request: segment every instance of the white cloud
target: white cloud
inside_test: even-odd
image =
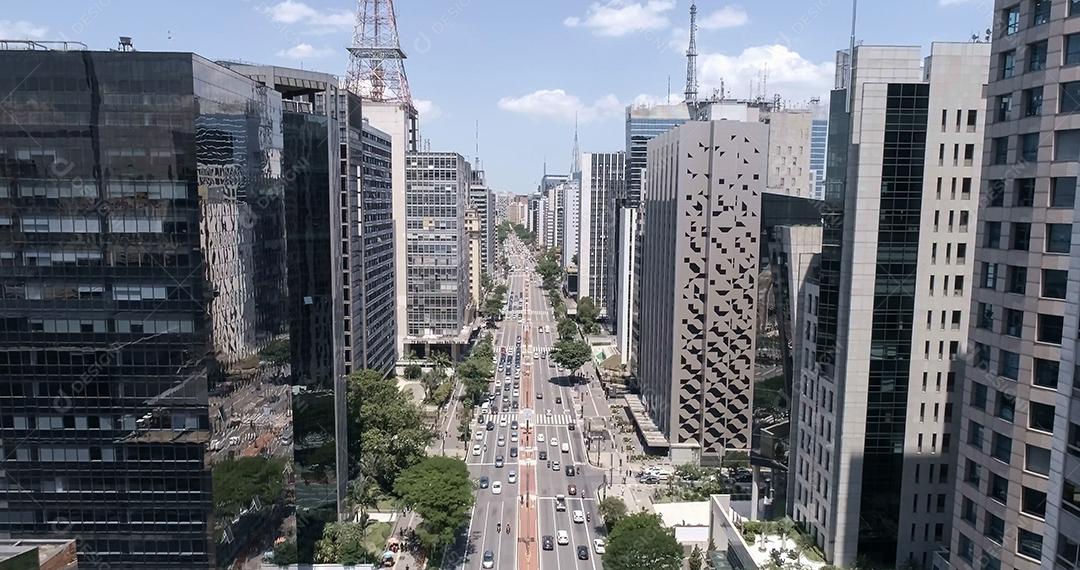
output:
[[[707,15],[699,21],[700,28],[707,30],[713,30],[737,27],[744,25],[749,21],[748,14],[739,6],[734,5],[730,6],[726,6]]]
[[[835,64],[831,62],[814,63],[783,45],[773,44],[747,48],[737,55],[732,56],[716,53],[699,55],[699,75],[702,94],[709,94],[723,80],[729,97],[746,97],[750,95],[750,85],[753,80],[756,92],[759,72],[767,70],[767,98],[778,92],[785,100],[800,101],[815,97],[825,97],[833,85]]]
[[[43,26],[38,26],[26,21],[18,20],[20,21],[0,20],[0,37],[7,39],[42,39],[48,32],[49,27]]]
[[[577,117],[582,123],[619,116],[623,113],[624,105],[612,94],[606,95],[588,105],[578,97],[570,94],[562,89],[542,89],[519,97],[504,97],[498,101],[498,107],[502,110],[526,115],[536,118],[556,119],[571,122]]]
[[[422,120],[431,121],[439,118],[444,115],[442,109],[431,100],[415,99],[412,101]]]
[[[288,49],[277,52],[277,56],[285,57],[289,59],[297,60],[324,57],[331,55],[334,51],[329,48],[316,48],[307,43],[300,43]]]
[[[283,1],[268,7],[263,8],[263,12],[276,22],[287,25],[301,25],[306,26],[308,32],[320,34],[353,29],[355,22],[355,16],[350,10],[330,11],[320,11],[302,2],[291,0],[283,0]]]
[[[677,90],[677,93],[672,93],[666,96],[655,96],[651,94],[647,94],[643,93],[638,95],[633,99],[631,104],[636,107],[639,106],[646,106],[648,107],[660,105],[667,105],[681,103],[684,99],[684,94],[682,93],[683,85],[672,86],[672,90]]]
[[[665,14],[674,8],[676,4],[675,0],[650,0],[634,2],[627,0],[608,0],[603,4],[596,2],[589,6],[584,17],[573,16],[565,19],[563,24],[569,27],[583,27],[591,29],[595,35],[617,37],[641,31],[665,29],[670,25],[670,21]]]

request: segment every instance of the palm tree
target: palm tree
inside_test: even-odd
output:
[[[368,517],[367,511],[371,508],[377,505],[378,500],[380,493],[377,484],[372,480],[361,476],[349,482],[346,498],[346,503],[348,508],[359,512],[361,522],[365,522]]]
[[[428,359],[434,366],[445,369],[451,366],[452,362],[448,354],[442,351],[433,351]]]

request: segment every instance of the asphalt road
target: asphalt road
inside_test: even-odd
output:
[[[466,462],[474,479],[485,477],[502,485],[502,494],[494,494],[491,487],[477,490],[477,499],[468,528],[445,561],[444,569],[481,569],[484,551],[494,553],[494,567],[536,570],[602,569],[601,563],[593,549],[593,539],[602,537],[595,494],[603,482],[603,473],[586,462],[582,407],[591,424],[608,413],[605,405],[580,382],[558,372],[556,365],[544,356],[533,359],[534,350],[548,351],[557,338],[554,316],[531,263],[526,270],[510,273],[508,299],[525,292],[520,314],[524,315],[524,324],[507,316],[495,334],[495,350],[498,355],[505,346],[507,355],[513,360],[517,336],[522,336],[520,392],[520,410],[512,411],[497,398],[501,411],[484,417],[495,421],[495,428],[489,431],[473,418],[474,436]],[[556,545],[549,552],[542,549],[542,536],[551,536],[554,541],[559,529],[569,533],[569,545]],[[513,374],[506,376],[504,366],[500,366],[492,388],[503,386],[504,379],[511,379],[511,401],[513,388]],[[590,522],[574,523],[571,516],[576,509],[589,514]],[[556,495],[566,496],[566,511],[556,511]],[[590,557],[586,560],[577,559],[577,546],[587,546]],[[523,268],[526,260],[511,254],[511,264]],[[578,472],[571,476],[566,475],[566,465],[573,465]],[[506,465],[500,468],[495,466],[496,457],[501,455]],[[511,425],[516,420],[519,424],[516,443]],[[548,461],[559,461],[559,471],[549,467]],[[568,485],[576,486],[576,495],[568,495]],[[471,446],[480,445],[480,455],[474,455]],[[563,442],[570,443],[567,453],[560,450]],[[510,457],[512,448],[517,447],[518,457]],[[538,333],[540,326],[548,328],[550,333]],[[516,483],[509,483],[511,472],[516,476]],[[539,458],[541,450],[547,454],[546,461]]]

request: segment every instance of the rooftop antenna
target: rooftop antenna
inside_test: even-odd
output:
[[[698,89],[698,84],[696,66],[696,61],[698,53],[696,46],[696,33],[697,29],[696,18],[697,12],[696,1],[692,1],[690,9],[690,32],[688,48],[686,52],[687,64],[685,98],[687,103],[697,103]]]
[[[135,51],[131,37],[125,36],[120,36],[117,51],[130,52]]]
[[[571,178],[580,171],[578,127],[578,122],[577,113],[575,113],[575,124],[572,154],[571,170],[570,171]]]
[[[479,122],[477,119],[475,122],[475,161],[478,170],[480,168],[479,147]]]
[[[346,82],[347,89],[368,101],[402,103],[414,110],[404,63],[406,56],[400,45],[393,0],[358,0],[359,4],[352,46],[348,48],[350,59]]]
[[[672,75],[668,74],[667,79],[667,87],[666,98],[664,103],[665,105],[670,104],[671,90],[671,76]]]

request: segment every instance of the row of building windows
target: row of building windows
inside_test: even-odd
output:
[[[1052,160],[1056,162],[1075,162],[1080,161],[1080,129],[1054,130],[1053,139]],[[1041,142],[1039,131],[1017,135],[1017,148],[1015,158],[1015,163],[1029,163],[1036,162],[1039,158],[1038,154]],[[991,150],[990,163],[996,165],[1008,164],[1011,136],[1003,136],[991,138]]]
[[[989,207],[1004,207],[1007,202],[1012,207],[1035,207],[1037,203],[1040,207],[1070,209],[1075,206],[1076,186],[1076,177],[1055,177],[1050,179],[1049,191],[1038,200],[1037,179],[1033,178],[1017,178],[1012,181],[1012,190],[1008,200],[1006,200],[1007,184],[1004,180],[989,180],[983,202]]]

